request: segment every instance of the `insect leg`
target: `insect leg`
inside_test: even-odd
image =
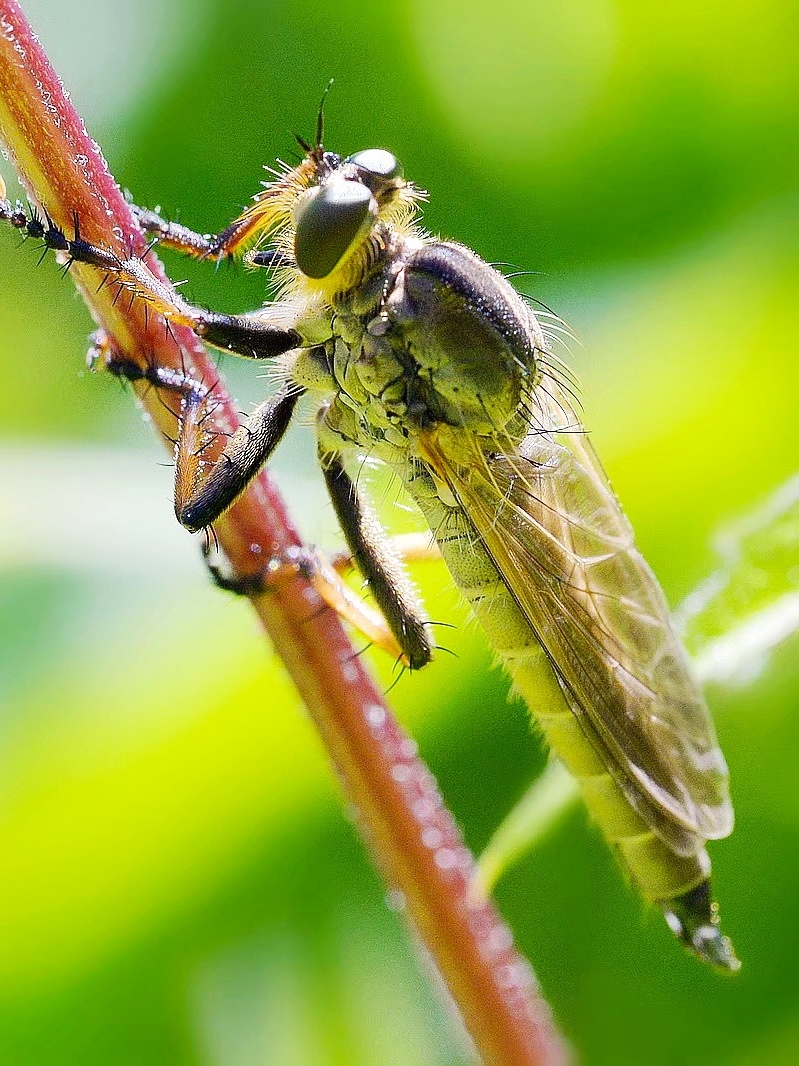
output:
[[[224,590],[247,596],[268,592],[299,573],[308,580],[325,603],[360,632],[375,646],[409,666],[407,656],[400,647],[381,613],[367,603],[345,583],[329,561],[315,549],[307,547],[292,548],[286,554],[273,557],[261,571],[252,575],[242,576],[224,574],[220,567],[210,561],[210,545],[205,545],[203,551],[207,566],[216,585]]]
[[[181,401],[179,434],[176,449],[175,512],[180,523],[193,532],[209,526],[234,503],[268,460],[287,429],[302,390],[292,383],[284,384],[275,395],[257,407],[228,440],[222,452],[205,472],[202,454],[210,439],[203,422],[209,411],[209,389],[180,373],[162,373],[158,385],[180,394]]]
[[[180,224],[165,220],[156,212],[131,204],[131,208],[143,232],[157,241],[159,245],[196,259],[207,259],[213,262],[235,258],[252,236],[252,224],[248,216],[236,220],[218,234],[202,234]],[[256,249],[247,253],[244,258],[250,266],[267,268],[286,265],[291,261],[284,254],[273,249]]]
[[[432,659],[433,643],[428,627],[423,619],[423,609],[418,597],[391,546],[390,541],[371,508],[359,497],[355,485],[347,473],[338,453],[332,453],[320,446],[320,461],[332,503],[351,553],[368,584],[376,602],[401,648],[411,669],[419,669]]]
[[[141,228],[146,235],[157,240],[159,244],[193,258],[216,260],[233,256],[242,245],[242,224],[235,222],[217,234],[202,234],[177,223],[165,220],[157,212],[130,204],[131,208]]]
[[[284,435],[303,390],[294,383],[285,382],[275,395],[259,405],[228,439],[221,453],[212,461],[204,460],[203,455],[216,434],[205,426],[214,409],[214,388],[181,370],[151,364],[145,366],[115,352],[102,333],[94,336],[91,357],[100,352],[109,372],[133,382],[146,380],[157,389],[179,396],[179,409],[173,412],[178,420],[178,435],[175,444],[175,477],[174,500],[176,516],[181,524],[194,533],[210,525],[232,505],[266,463]]]
[[[293,322],[276,305],[247,314],[232,315],[207,311],[190,304],[154,275],[144,260],[136,256],[123,256],[107,248],[91,244],[82,237],[76,220],[74,236],[70,238],[47,217],[42,218],[35,212],[27,213],[18,202],[14,207],[7,199],[0,199],[0,218],[29,236],[42,240],[46,248],[62,254],[70,261],[84,263],[97,268],[104,277],[102,282],[118,286],[120,291],[140,299],[170,322],[189,327],[204,341],[213,347],[249,358],[271,358],[302,344],[302,338],[293,328]]]
[[[182,372],[159,367],[142,368],[122,357],[106,356],[111,371],[130,380],[148,380],[157,388],[180,396],[179,431],[176,446],[175,513],[182,525],[193,532],[208,527],[228,509],[266,463],[284,435],[303,390],[294,383],[285,383],[275,396],[261,404],[230,438],[208,471],[204,470],[203,451],[212,438],[204,426],[204,420],[211,411],[212,389]],[[210,572],[218,587],[243,595],[265,592],[300,573],[307,578],[324,601],[357,628],[373,643],[395,658],[406,657],[382,615],[367,604],[349,588],[332,565],[312,549],[298,547],[285,556],[274,556],[259,573],[244,575],[225,575],[217,565],[209,561],[208,547],[203,551]],[[102,336],[94,343],[102,345]]]

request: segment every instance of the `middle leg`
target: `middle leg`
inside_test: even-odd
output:
[[[101,284],[115,285],[133,298],[139,298],[152,310],[170,322],[189,327],[205,342],[218,349],[250,358],[272,358],[303,344],[303,338],[296,328],[296,311],[289,311],[279,303],[248,314],[227,314],[209,311],[193,306],[153,274],[144,259],[131,255],[122,255],[108,248],[90,243],[82,237],[77,221],[71,238],[48,218],[33,211],[28,212],[17,202],[14,206],[6,198],[0,198],[0,219],[29,236],[42,240],[46,248],[66,257],[67,263],[74,262],[84,263],[97,269]]]
[[[221,453],[206,472],[202,455],[213,437],[204,426],[210,409],[212,390],[184,373],[157,367],[143,369],[124,360],[108,363],[112,371],[131,380],[148,380],[155,387],[178,396],[180,407],[176,413],[179,429],[176,445],[175,513],[182,525],[193,532],[209,527],[233,504],[269,459],[287,430],[303,389],[292,382],[285,382],[274,396],[260,405],[227,441]],[[226,575],[208,559],[208,549],[203,552],[216,585],[240,594],[251,595],[269,591],[281,582],[301,574],[309,581],[323,600],[378,647],[412,667],[421,664],[409,654],[407,642],[399,642],[384,616],[354,593],[331,564],[313,549],[298,547],[284,555],[270,559],[260,572],[246,576]]]
[[[137,363],[111,353],[106,356],[106,366],[112,373],[131,381],[146,380],[158,389],[179,397],[179,410],[174,412],[178,422],[178,433],[175,451],[175,512],[179,522],[192,533],[211,525],[233,504],[268,461],[290,424],[296,405],[304,390],[292,382],[284,382],[275,395],[259,405],[229,438],[221,452],[206,471],[208,464],[202,457],[215,436],[205,426],[213,410],[213,389],[184,372],[155,365],[142,367]]]

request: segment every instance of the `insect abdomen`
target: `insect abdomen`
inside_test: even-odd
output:
[[[561,759],[579,783],[584,801],[592,816],[645,898],[652,903],[662,903],[680,896],[702,883],[709,876],[710,862],[700,838],[696,838],[696,852],[686,855],[678,855],[655,833],[633,807],[602,761],[564,698],[551,667],[542,654],[514,662],[502,655],[516,686],[524,697],[553,750]]]
[[[595,749],[566,700],[556,676],[540,644],[462,511],[446,507],[425,478],[417,476],[407,485],[429,523],[456,584],[469,601],[492,649],[498,654],[552,748],[578,782],[588,810],[617,855],[618,860],[647,901],[661,906],[674,932],[692,948],[717,965],[734,968],[722,954],[728,943],[716,932],[711,895],[707,886],[710,863],[702,838],[696,837],[696,850],[686,855],[677,854],[656,834],[633,807]],[[697,929],[722,946],[715,952],[698,945]]]

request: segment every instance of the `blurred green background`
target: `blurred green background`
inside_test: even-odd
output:
[[[318,99],[331,76],[326,141],[340,153],[385,145],[429,194],[428,227],[468,243],[487,259],[531,272],[516,283],[557,310],[582,340],[570,359],[582,381],[587,423],[646,552],[675,604],[714,568],[711,536],[798,470],[799,9],[790,0],[664,5],[625,0],[346,1],[144,0],[137,2],[23,0],[23,5],[118,179],[141,202],[206,231],[222,227],[260,186],[261,165],[294,152],[293,131],[312,136]],[[265,648],[246,606],[209,588],[195,544],[171,518],[169,469],[141,416],[116,382],[83,371],[89,317],[70,284],[7,231],[0,235],[0,388],[6,397],[0,441],[0,701],[0,1062],[23,1066],[463,1063],[468,1057],[444,999],[392,909],[351,824],[321,748],[279,664]],[[711,849],[724,922],[745,965],[737,979],[723,980],[681,952],[657,915],[645,912],[578,808],[499,885],[497,897],[579,1057],[586,1063],[793,1064],[799,1055],[799,787],[799,664],[793,640],[750,683],[708,691],[732,773],[737,832]],[[479,850],[542,765],[540,748],[439,564],[416,570],[433,617],[457,623],[445,642],[458,654],[398,683],[391,696],[429,761],[472,847]],[[310,428],[298,427],[281,449],[274,469],[306,533],[319,544],[335,545],[334,520],[314,467]],[[263,297],[262,277],[168,262],[195,299],[231,310],[255,306]],[[246,410],[264,391],[257,367],[224,364]],[[383,513],[395,528],[409,523],[389,498]]]

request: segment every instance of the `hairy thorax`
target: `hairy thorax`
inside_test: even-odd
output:
[[[329,302],[329,335],[323,343],[298,351],[287,371],[297,384],[319,395],[325,403],[321,429],[332,445],[355,447],[395,467],[417,457],[418,433],[437,423],[463,427],[488,440],[513,434],[522,403],[530,396],[538,376],[536,357],[543,347],[537,324],[523,301],[502,276],[467,249],[454,243],[394,235],[359,286],[335,297]]]

